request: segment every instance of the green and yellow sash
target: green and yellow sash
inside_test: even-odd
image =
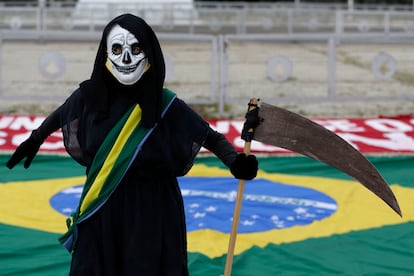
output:
[[[67,220],[68,228],[68,232],[62,236],[59,240],[70,253],[74,248],[77,238],[77,225],[91,216],[103,206],[120,182],[145,142],[156,126],[149,128],[142,127],[140,123],[142,112],[140,106],[137,104],[128,111],[114,127],[107,136],[98,150],[91,165],[76,212],[71,215]],[[176,96],[171,90],[163,89],[162,116],[163,116],[175,98]]]

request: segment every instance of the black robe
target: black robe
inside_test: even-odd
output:
[[[212,130],[207,123],[180,99],[175,99],[146,142],[118,187],[101,209],[90,218],[78,225],[78,236],[72,258],[71,275],[187,275],[186,231],[183,202],[176,177],[185,175],[202,145],[211,150],[229,167],[237,154],[232,145],[220,134]],[[123,114],[134,102],[126,91],[111,98],[111,106],[107,115],[102,119],[98,113],[89,111],[83,106],[81,90],[77,90],[59,109],[66,144],[70,153],[88,168],[95,154],[106,135]],[[70,146],[70,137],[78,137],[78,150]],[[77,129],[68,128],[75,120]],[[73,114],[73,110],[82,111],[77,116]]]

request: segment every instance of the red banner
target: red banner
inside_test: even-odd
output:
[[[351,144],[361,152],[366,154],[375,153],[414,153],[414,117],[410,116],[402,116],[398,117],[356,118],[313,119],[315,122],[336,133]],[[0,115],[0,151],[12,151],[23,141],[29,136],[31,131],[39,126],[45,117],[38,116]],[[221,119],[217,120],[208,120],[211,126],[218,131],[224,134],[228,139],[239,151],[243,150],[244,141],[240,140],[240,135],[243,125],[243,120],[228,120]],[[41,152],[54,152],[61,153],[65,152],[61,132],[56,132],[45,141],[41,148]],[[259,142],[253,141],[251,151],[257,153],[282,154],[290,154],[291,152],[283,149],[263,144]]]

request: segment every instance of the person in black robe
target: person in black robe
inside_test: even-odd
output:
[[[52,132],[62,128],[66,150],[78,162],[86,167],[87,179],[94,173],[94,160],[105,140],[123,117],[137,103],[142,111],[140,128],[152,130],[135,155],[116,185],[106,198],[86,219],[74,224],[74,236],[68,248],[72,255],[70,275],[188,275],[187,261],[186,232],[183,201],[176,177],[185,175],[192,166],[194,159],[200,148],[204,147],[214,153],[230,170],[236,178],[250,180],[257,175],[258,163],[254,155],[239,154],[223,135],[211,129],[207,122],[203,119],[181,100],[176,97],[172,99],[167,109],[163,107],[165,68],[163,56],[158,40],[150,26],[142,19],[130,14],[125,14],[115,18],[105,27],[97,54],[91,78],[83,82],[64,103],[47,117],[38,129],[34,130],[29,138],[18,147],[7,163],[7,167],[12,168],[25,158],[24,167],[28,168],[42,143]],[[124,33],[125,46],[110,41],[108,37],[115,28]],[[111,55],[122,56],[122,65],[126,66],[139,56],[143,57],[134,66],[122,67],[108,59]],[[141,70],[135,80],[128,79],[135,68]]]

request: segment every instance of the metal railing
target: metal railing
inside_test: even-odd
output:
[[[311,103],[334,102],[374,102],[395,100],[404,101],[413,101],[414,95],[414,36],[406,34],[390,35],[363,35],[357,34],[327,35],[315,34],[269,35],[265,34],[225,35],[168,34],[159,33],[159,38],[164,51],[166,62],[166,86],[178,92],[179,96],[190,103],[198,104],[217,105],[218,114],[223,117],[226,113],[226,107],[248,100],[252,94],[271,102],[280,103]],[[62,101],[90,74],[101,33],[95,32],[81,35],[77,32],[28,32],[24,34],[19,31],[19,35],[3,34],[0,40],[0,97],[4,99],[24,101]]]
[[[181,98],[190,103],[216,106],[217,116],[242,113],[231,107],[247,101],[252,94],[271,102],[287,104],[305,103],[309,104],[354,102],[367,103],[393,101],[414,102],[414,13],[404,10],[352,10],[328,8],[309,8],[272,5],[246,5],[236,8],[236,3],[216,9],[211,3],[204,3],[192,7],[185,20],[178,15],[184,8],[159,7],[144,9],[128,10],[150,19],[153,15],[153,22],[163,48],[167,67],[166,85],[177,92]],[[109,19],[122,11],[113,7],[104,14],[84,9],[85,14],[75,19],[76,7],[53,6],[0,7],[0,99],[23,101],[60,101],[67,97],[80,83],[90,75],[102,29]]]
[[[104,1],[100,3],[90,3],[86,1],[80,1],[74,6],[55,3],[47,6],[42,0],[40,5],[14,6],[0,5],[0,30],[73,31],[101,31],[107,22],[117,15],[127,12],[143,17],[157,32],[232,34],[261,33],[332,33],[352,32],[369,33],[375,32],[412,33],[414,28],[414,14],[410,6],[360,6],[356,6],[350,9],[343,5],[324,5],[316,3],[303,3],[299,4],[279,2],[269,3],[223,2],[168,2],[156,1],[149,3]]]

